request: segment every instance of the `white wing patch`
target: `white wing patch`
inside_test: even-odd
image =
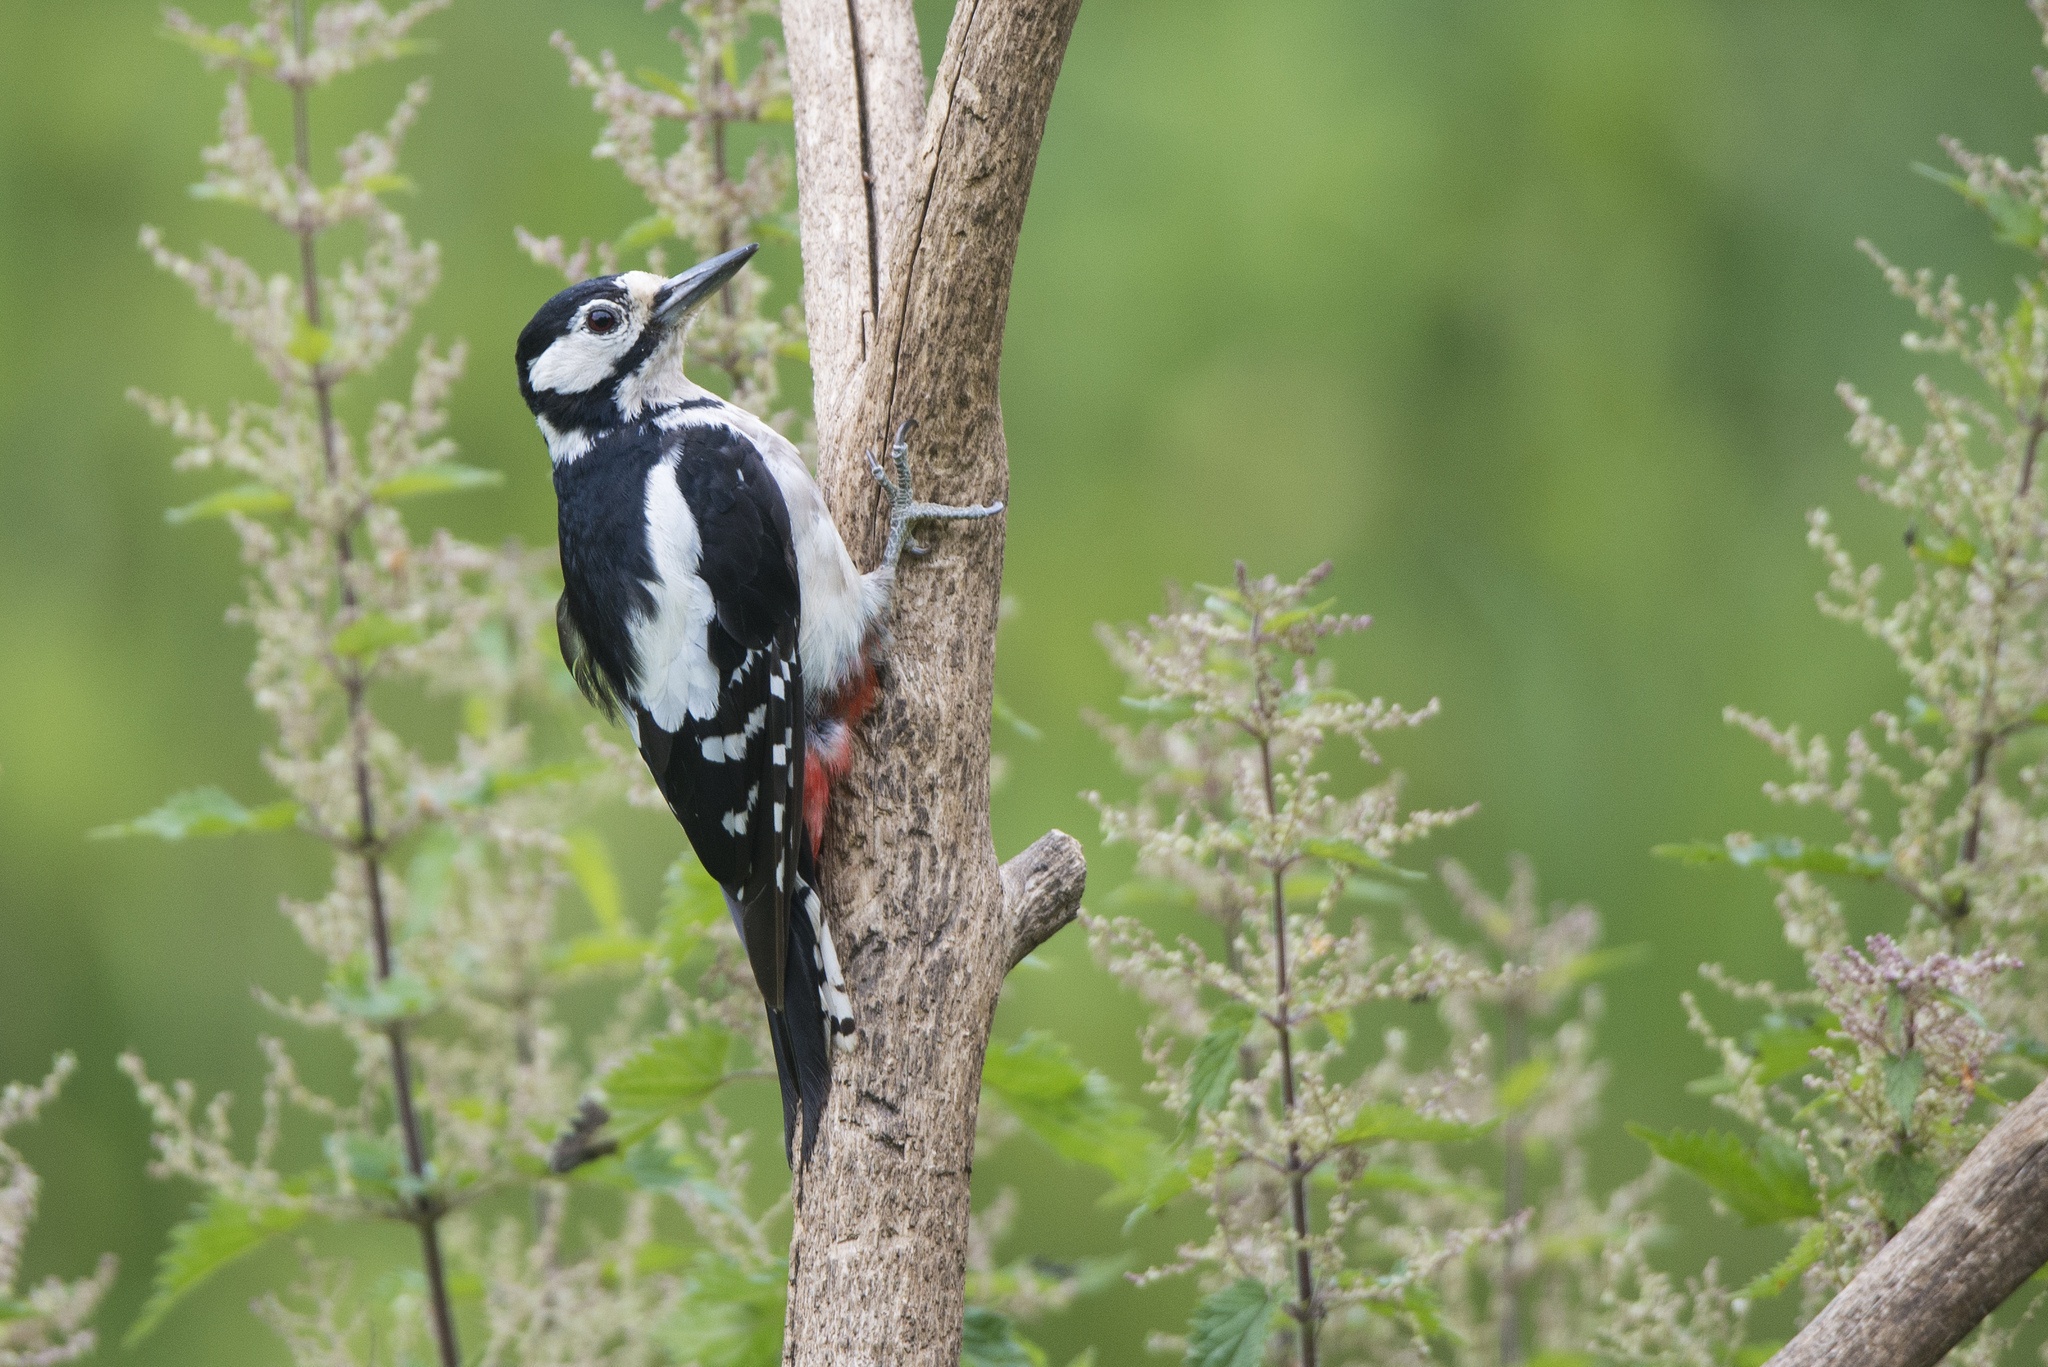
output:
[[[701,552],[700,532],[681,493],[673,457],[650,468],[644,497],[648,547],[657,577],[647,585],[654,600],[653,613],[631,624],[639,701],[663,730],[679,730],[687,716],[705,720],[717,714],[720,677],[707,652],[707,628],[716,611],[710,589],[696,572]],[[743,753],[744,741],[730,752],[735,760]],[[711,741],[706,742],[705,757],[710,760]]]

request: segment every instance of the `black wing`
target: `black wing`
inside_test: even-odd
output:
[[[804,760],[802,673],[799,655],[800,591],[788,514],[779,489],[754,444],[729,426],[711,424],[682,428],[675,476],[697,528],[700,550],[697,572],[711,594],[717,613],[707,627],[707,653],[719,676],[718,711],[708,719],[686,717],[677,731],[664,731],[642,707],[636,709],[642,755],[705,868],[732,895],[752,970],[769,1009],[782,1010],[786,995],[790,908],[797,889]]]

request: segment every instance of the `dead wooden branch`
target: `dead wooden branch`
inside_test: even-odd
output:
[[[816,1153],[800,1183],[784,1358],[796,1367],[954,1367],[959,1357],[970,1173],[980,1072],[997,995],[1010,966],[1075,914],[1084,872],[1077,841],[1054,832],[999,871],[988,822],[988,758],[1003,527],[1000,520],[930,530],[931,556],[905,565],[897,587],[890,665],[848,789],[836,802],[821,869],[863,1035],[858,1051],[840,1061]],[[911,455],[920,497],[954,504],[1008,499],[1008,469],[996,386],[1012,266],[1045,117],[1080,0],[959,0],[928,104],[910,0],[784,0],[783,15],[795,89],[800,217],[823,487],[857,560],[879,553],[884,507],[863,460],[905,417],[918,419]]]
[[[2010,1110],[1926,1205],[1772,1361],[1770,1367],[1932,1367],[2048,1260],[2048,1082]]]

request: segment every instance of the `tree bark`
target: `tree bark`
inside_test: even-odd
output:
[[[1771,1362],[1771,1367],[1818,1367],[1822,1364],[1864,1367],[1932,1367],[2048,1260],[2048,1082],[2014,1107],[1989,1133],[1933,1198]]]
[[[895,592],[894,635],[877,708],[861,732],[851,781],[835,799],[820,870],[861,1032],[858,1050],[840,1058],[816,1153],[798,1183],[784,1360],[795,1367],[953,1367],[959,1359],[971,1163],[981,1068],[996,998],[1009,968],[1076,914],[1085,872],[1078,841],[1053,831],[999,870],[989,827],[988,773],[995,634],[1003,548],[1002,519],[926,529],[929,557],[903,562]],[[855,559],[871,564],[883,541],[884,505],[864,463],[905,417],[918,420],[910,452],[919,498],[954,504],[1008,499],[1008,469],[996,383],[1012,267],[1045,116],[1080,0],[959,0],[928,107],[910,0],[783,0],[783,16],[795,94],[799,203],[822,484]]]

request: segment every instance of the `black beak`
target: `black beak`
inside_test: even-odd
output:
[[[652,314],[654,323],[667,326],[678,325],[705,299],[715,292],[737,273],[758,250],[758,244],[749,244],[700,263],[666,280],[656,296]]]

